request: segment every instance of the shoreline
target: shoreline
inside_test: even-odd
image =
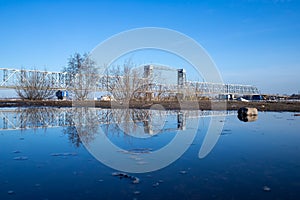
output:
[[[181,102],[177,101],[149,101],[145,102],[137,101],[130,101],[129,103],[129,108],[136,109],[155,109],[178,110],[184,109],[187,110],[237,110],[242,107],[254,107],[261,111],[293,112],[300,112],[300,102],[297,101],[293,102],[270,102],[264,101],[252,102],[230,101],[213,101],[213,107],[212,105],[212,101],[208,100],[200,100],[198,101],[185,101]],[[93,100],[79,102],[81,101],[59,100],[0,100],[0,108],[15,107],[38,107],[42,106],[53,107],[69,107],[76,106],[80,107],[82,106],[102,108],[118,108],[123,109],[128,107],[122,104],[117,104],[116,102],[102,101],[91,101]],[[159,103],[159,107],[156,106],[152,107],[152,106]]]

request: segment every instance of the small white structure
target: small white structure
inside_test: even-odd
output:
[[[250,101],[244,98],[240,97],[236,100],[244,102],[248,102]]]
[[[99,99],[102,101],[116,101],[116,100],[113,96],[107,95],[108,96],[103,96]]]

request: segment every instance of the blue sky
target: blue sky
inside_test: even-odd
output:
[[[172,29],[181,32],[194,39],[205,48],[217,65],[226,83],[238,83],[255,85],[264,93],[299,93],[300,87],[300,1],[278,0],[194,1],[109,1],[28,1],[0,0],[0,23],[1,27],[0,36],[0,67],[15,68],[38,68],[50,71],[59,71],[66,65],[68,57],[75,52],[88,52],[101,42],[113,35],[129,29],[144,27],[160,27]]]

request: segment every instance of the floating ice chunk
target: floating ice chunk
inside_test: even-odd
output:
[[[18,161],[28,160],[28,157],[24,156],[17,156],[19,157],[14,157],[13,160],[20,160]]]

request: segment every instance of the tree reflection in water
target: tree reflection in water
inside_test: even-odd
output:
[[[65,132],[74,140],[69,140],[78,147],[84,142],[85,144],[89,144],[94,138],[95,134],[98,133],[99,125],[96,109],[89,107],[78,107],[76,108],[72,108],[70,114],[71,112],[71,118],[72,122],[71,127],[73,127],[68,130],[73,132]]]
[[[63,133],[68,136],[69,141],[76,147],[80,147],[81,143],[81,140],[77,132],[77,130],[73,121],[73,113],[71,112],[66,112],[65,119],[65,121],[67,125],[63,129]]]
[[[155,110],[129,109],[105,109],[89,107],[56,108],[50,107],[32,107],[28,108],[18,108],[15,112],[19,121],[21,130],[30,129],[56,127],[60,126],[63,127],[62,132],[67,135],[70,142],[76,147],[80,147],[82,143],[87,144],[94,140],[95,134],[99,133],[99,131],[107,135],[119,135],[139,137],[143,138],[150,137],[161,132],[164,126],[166,120],[166,116],[175,111]]]
[[[64,133],[68,135],[70,141],[78,148],[82,142],[88,145],[94,138],[95,134],[101,132],[107,135],[118,135],[141,137],[150,137],[151,135],[159,133],[161,129],[164,125],[166,115],[166,111],[158,110],[123,109],[102,109],[94,108],[82,107],[80,108],[72,108],[66,116],[66,120],[69,125],[63,129]]]
[[[56,115],[58,108],[40,107],[30,107],[25,109],[21,108],[16,109],[16,113],[20,123],[20,127],[22,130],[26,129],[30,129],[45,128],[45,129],[50,126],[54,126],[56,121],[57,115]]]

